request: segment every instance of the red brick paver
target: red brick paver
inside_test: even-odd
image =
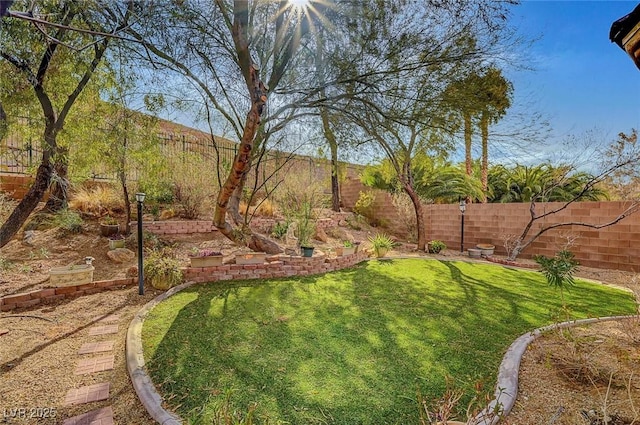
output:
[[[63,423],[63,425],[114,425],[113,415],[113,411],[111,407],[107,405],[107,407],[92,411],[81,415],[66,419]]]
[[[114,341],[104,341],[98,342],[86,343],[82,345],[78,352],[80,355],[84,354],[88,354],[101,352],[112,351],[114,345]]]
[[[118,332],[118,325],[108,325],[104,326],[99,326],[93,327],[89,329],[89,336],[94,336],[110,334],[114,334]]]
[[[106,370],[110,370],[114,368],[114,355],[108,355],[110,356],[95,357],[93,358],[80,360],[74,373],[77,375],[104,371]]]
[[[76,389],[72,389],[67,392],[64,402],[65,406],[88,403],[96,401],[106,400],[109,397],[110,383],[106,382],[82,387]]]

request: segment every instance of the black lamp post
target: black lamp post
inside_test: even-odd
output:
[[[461,233],[460,252],[463,253],[464,251],[464,220],[466,208],[466,202],[464,199],[460,201],[459,205],[459,209],[461,213]]]
[[[145,197],[145,193],[136,193],[135,197],[137,202],[137,230],[138,252],[138,277],[139,295],[144,295],[144,284],[143,261],[143,252],[142,219],[142,210],[143,204]]]

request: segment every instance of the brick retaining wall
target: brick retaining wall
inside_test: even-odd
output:
[[[367,252],[359,252],[352,255],[333,258],[327,257],[323,254],[308,258],[284,255],[268,257],[269,262],[262,264],[246,265],[230,264],[214,267],[197,268],[187,267],[182,268],[186,281],[209,282],[248,279],[262,279],[295,276],[304,276],[323,273],[351,267],[367,259]],[[53,288],[46,288],[33,291],[0,297],[0,311],[8,311],[20,308],[26,308],[48,303],[63,299],[70,299],[103,291],[137,284],[137,278],[97,281],[84,284]]]
[[[32,307],[41,304],[45,304],[59,300],[75,298],[79,296],[91,294],[120,287],[129,286],[137,284],[137,278],[127,278],[123,279],[96,281],[79,285],[75,285],[53,288],[46,288],[24,293],[8,295],[0,298],[0,311],[9,311],[18,308]]]
[[[195,220],[189,221],[168,220],[164,221],[143,221],[143,229],[157,235],[181,234],[204,233],[217,231],[217,229],[210,220]],[[325,214],[329,217],[319,218],[316,222],[316,227],[325,230],[329,228],[336,227],[342,222],[346,220],[352,213],[346,212],[333,212]],[[256,217],[251,222],[251,227],[263,233],[268,233],[278,220],[273,218]],[[130,223],[132,230],[136,228],[138,222],[134,221]]]

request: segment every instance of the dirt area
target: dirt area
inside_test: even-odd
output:
[[[72,300],[21,311],[0,313],[0,424],[59,424],[66,418],[108,405],[112,406],[117,424],[149,424],[153,423],[138,400],[126,372],[124,342],[128,324],[137,310],[160,292],[147,286],[145,296],[139,296],[135,287],[128,287],[77,298]],[[505,422],[512,425],[543,424],[604,424],[602,417],[606,415],[610,425],[640,424],[640,319],[624,324],[618,323],[600,324],[562,333],[552,333],[541,338],[527,351],[521,369],[520,392],[514,411]],[[26,242],[21,236],[0,250],[0,296],[48,287],[47,274],[50,267],[82,263],[85,256],[94,257],[94,280],[124,277],[136,261],[116,263],[107,257],[108,241],[99,235],[98,224],[89,222],[83,234],[61,236],[57,230],[36,231]],[[73,375],[79,357],[77,352],[82,343],[97,340],[88,336],[87,328],[94,326],[100,318],[112,314],[119,314],[117,335],[104,336],[101,340],[114,339],[115,370],[85,375]],[[221,236],[194,235],[163,238],[187,264],[189,251],[195,247],[216,249],[229,256],[238,249]],[[64,395],[70,389],[106,381],[111,383],[110,400],[72,407],[63,407]],[[577,275],[628,288],[640,296],[640,274],[582,268]],[[50,408],[55,412],[55,418],[26,418],[10,414],[17,409],[31,409]],[[391,255],[426,255],[411,250],[409,244],[392,251]],[[349,231],[355,240],[365,240],[375,229]],[[463,258],[454,250],[447,250],[438,257],[449,259]],[[320,250],[338,242],[330,237],[326,243],[316,245]],[[135,239],[128,241],[128,248],[135,251]]]

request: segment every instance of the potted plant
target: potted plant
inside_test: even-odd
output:
[[[109,250],[113,250],[117,248],[124,248],[125,246],[125,238],[123,234],[118,233],[113,235],[109,236]]]
[[[433,240],[427,243],[427,250],[429,253],[436,254],[440,253],[443,250],[447,248],[445,243],[439,240]]]
[[[180,268],[180,262],[175,258],[165,251],[154,251],[145,259],[144,270],[144,274],[146,278],[155,289],[166,290],[181,283],[183,279],[183,274]]]
[[[372,243],[374,251],[376,257],[380,258],[385,256],[389,250],[393,248],[394,244],[393,240],[387,235],[383,233],[378,233],[373,237],[369,237],[369,241]]]
[[[479,249],[482,257],[487,257],[493,255],[495,247],[494,245],[490,244],[477,244],[475,249]]]
[[[114,235],[119,233],[119,225],[116,219],[108,215],[100,219],[100,227],[101,235],[107,237]]]
[[[199,250],[195,249],[192,256],[190,256],[190,263],[191,267],[210,267],[221,266],[223,261],[223,256],[221,252],[208,249]]]
[[[264,264],[266,257],[266,252],[250,252],[248,253],[240,253],[235,255],[236,264],[241,265]]]
[[[343,241],[341,247],[336,248],[336,253],[339,255],[350,255],[355,254],[356,250],[356,246],[350,241]]]

